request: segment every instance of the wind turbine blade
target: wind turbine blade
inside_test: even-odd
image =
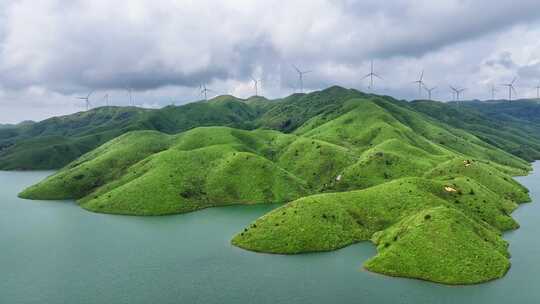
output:
[[[297,73],[301,74],[301,72],[294,64],[290,65],[297,71]]]
[[[374,73],[373,72],[373,76],[374,76],[382,80],[384,79],[378,75]]]
[[[517,77],[514,77],[514,78],[510,84],[512,84],[513,85],[517,79]]]
[[[421,75],[419,81],[421,82],[423,79],[424,74],[424,70],[422,70]]]
[[[303,74],[305,74],[313,72],[312,70],[307,70],[309,71],[300,72]]]
[[[514,86],[511,86],[512,91],[517,95],[517,91],[515,90]]]
[[[371,74],[369,74],[365,75],[362,79],[362,80],[367,78],[371,76]]]

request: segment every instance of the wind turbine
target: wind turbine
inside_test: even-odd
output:
[[[295,69],[299,76],[300,92],[301,93],[303,93],[303,76],[308,73],[309,73],[313,72],[310,70],[306,71],[302,71],[297,67],[294,65],[291,66]]]
[[[438,87],[436,86],[431,88],[425,87],[424,88],[428,94],[428,100],[432,100],[432,92]]]
[[[456,97],[456,101],[459,101],[460,99],[460,94],[464,92],[466,89],[467,88],[458,89],[452,86],[450,86],[451,90],[452,90]]]
[[[368,78],[369,76],[370,80],[370,84],[368,88],[371,89],[373,88],[373,78],[374,76],[382,80],[382,78],[374,72],[374,65],[373,60],[371,60],[371,64],[370,73],[363,77],[362,80]]]
[[[215,92],[212,90],[207,88],[206,85],[207,84],[201,84],[200,87],[200,93],[203,97],[204,95],[204,100],[207,100],[207,93],[210,92]]]
[[[492,100],[495,100],[495,94],[498,90],[496,89],[495,85],[492,85],[491,90],[491,96]]]
[[[461,88],[463,89],[458,89],[458,95],[457,93],[458,99],[459,101],[459,99],[460,94],[463,98],[463,94],[462,96],[461,94],[468,89],[465,88]]]
[[[105,101],[106,106],[109,106],[109,94],[107,93],[102,97],[106,100]]]
[[[515,78],[510,83],[506,84],[502,84],[502,86],[504,86],[508,87],[509,93],[509,101],[513,100],[512,99],[512,92],[514,92],[517,96],[517,92],[514,87],[514,84],[517,79],[517,77],[513,77]]]
[[[262,79],[257,79],[253,77],[251,77],[254,84],[255,94],[255,96],[258,96],[258,85],[261,80]]]
[[[413,82],[413,83],[417,83],[418,84],[419,96],[423,95],[422,94],[422,86],[426,85],[425,84],[423,81],[424,71],[423,69],[418,80],[414,81]]]
[[[451,86],[450,87],[452,91],[453,97],[453,99],[458,101],[459,99],[458,91],[455,87]]]
[[[537,92],[537,99],[540,99],[540,84],[535,87],[535,88]]]
[[[91,91],[91,93],[90,91],[86,97],[77,97],[78,99],[85,100],[86,108],[87,112],[89,110],[90,104],[90,97],[93,93],[93,91]]]
[[[127,90],[127,94],[128,94],[131,106],[135,106],[133,99],[132,94],[133,89],[130,87],[125,90]]]

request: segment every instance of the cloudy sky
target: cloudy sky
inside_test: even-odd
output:
[[[375,71],[384,79],[375,81],[374,92],[406,99],[418,98],[418,91],[412,83],[424,68],[426,85],[439,87],[433,94],[434,99],[447,100],[452,97],[448,85],[468,88],[464,98],[490,98],[490,85],[508,82],[517,76],[516,87],[520,97],[535,97],[540,74],[540,0],[491,1],[487,0],[290,0],[286,1],[244,0],[177,0],[114,0],[0,0],[0,123],[11,123],[29,119],[37,120],[52,116],[83,110],[83,102],[75,98],[95,90],[91,100],[95,106],[104,105],[104,94],[109,94],[111,104],[126,105],[130,102],[125,88],[133,88],[133,99],[138,106],[157,107],[173,103],[182,104],[199,98],[199,84],[204,83],[217,93],[247,97],[254,94],[251,77],[262,78],[262,94],[273,98],[288,95],[299,89],[297,77],[290,64],[313,72],[305,76],[305,86],[308,91],[321,89],[334,84],[366,90],[369,83],[363,76],[369,72],[370,61],[374,59]],[[498,97],[507,96],[506,90],[499,86]]]

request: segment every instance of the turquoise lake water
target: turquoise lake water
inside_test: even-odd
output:
[[[534,174],[517,179],[532,191],[533,204],[523,204],[513,215],[521,225],[520,229],[506,234],[512,256],[512,268],[503,279],[481,285],[452,287],[408,279],[391,278],[363,271],[361,266],[364,261],[375,254],[375,247],[366,241],[335,252],[287,256],[252,253],[231,246],[229,242],[232,236],[250,222],[276,206],[238,206],[210,209],[182,215],[159,217],[134,217],[96,214],[85,211],[71,202],[49,202],[20,200],[15,196],[23,188],[47,176],[51,172],[0,172],[0,304],[114,303],[257,303],[310,303],[540,303],[540,227],[540,162],[536,162]]]

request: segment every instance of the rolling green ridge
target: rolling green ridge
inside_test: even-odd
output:
[[[237,100],[230,96],[222,96],[212,100],[188,105],[195,108],[187,124],[183,107],[172,107],[151,119],[146,119],[156,111],[142,112],[140,123],[152,126],[152,130],[128,132],[83,155],[43,181],[23,191],[19,196],[31,199],[76,199],[83,208],[96,212],[137,215],[160,215],[188,212],[210,207],[236,204],[281,203],[285,204],[255,221],[231,239],[234,245],[252,251],[286,254],[334,250],[361,241],[371,241],[377,245],[378,254],[364,264],[367,269],[384,274],[422,279],[449,284],[472,284],[499,278],[505,274],[510,264],[506,243],[501,237],[502,232],[520,227],[510,214],[522,203],[529,201],[528,191],[510,176],[527,174],[531,166],[515,151],[534,151],[518,148],[528,135],[523,128],[489,131],[494,118],[475,112],[476,126],[487,126],[482,132],[501,141],[487,141],[471,127],[460,127],[459,123],[436,116],[451,105],[410,103],[336,87],[308,94],[296,94],[280,100],[270,101],[260,98]],[[213,117],[224,108],[231,112],[231,117]],[[211,121],[220,126],[195,127]]]
[[[539,117],[540,111],[540,104],[533,101],[498,101],[482,102],[478,101],[458,103],[444,103],[432,101],[414,101],[410,105],[416,110],[454,127],[464,129],[475,135],[484,141],[500,148],[524,159],[530,161],[540,158],[540,121]]]
[[[232,126],[242,128],[252,128],[251,121],[260,115],[264,108],[265,101],[261,99],[252,104],[230,96],[223,96],[212,102],[197,102],[178,107],[170,106],[157,110],[153,110],[130,107],[103,107],[66,116],[51,118],[38,123],[7,129],[0,129],[0,170],[36,170],[61,168],[81,155],[118,136],[134,130],[156,130],[167,133],[176,133],[200,126],[211,126],[215,125]]]
[[[529,161],[537,159],[540,154],[540,127],[536,113],[540,112],[540,106],[537,102],[527,101],[516,101],[511,104],[504,102],[467,102],[464,106],[460,104],[420,101],[410,103],[396,100],[388,96],[369,95],[355,90],[334,86],[327,89],[307,94],[294,94],[283,99],[270,100],[260,97],[241,99],[228,95],[220,96],[208,101],[201,101],[179,106],[170,106],[160,109],[144,109],[129,107],[104,107],[61,117],[52,118],[37,123],[27,122],[0,128],[0,170],[30,170],[59,169],[83,154],[118,136],[134,130],[155,130],[169,134],[173,134],[202,126],[226,126],[243,129],[266,128],[292,133],[310,127],[305,125],[308,120],[312,126],[338,117],[348,111],[344,104],[354,98],[371,99],[392,113],[392,108],[407,109],[417,115],[431,116],[433,120],[473,134],[481,140]],[[407,124],[405,120],[410,118],[410,114],[402,115],[394,111],[396,118]]]

